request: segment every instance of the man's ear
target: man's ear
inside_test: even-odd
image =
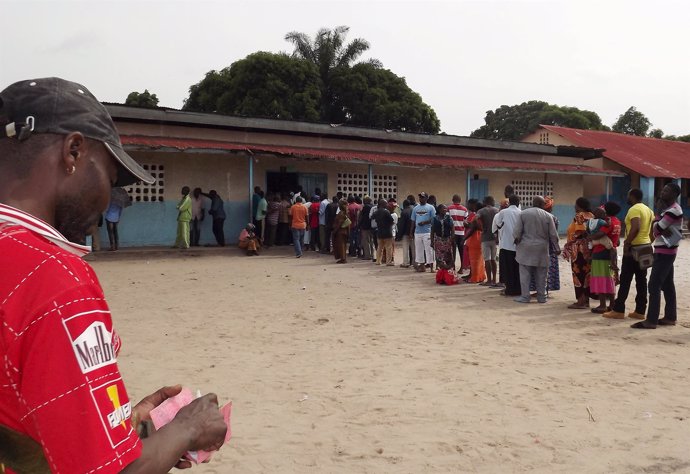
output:
[[[85,137],[79,132],[72,132],[66,136],[63,142],[62,159],[65,169],[68,174],[73,174],[76,168],[78,159],[83,157],[86,152],[87,143]]]

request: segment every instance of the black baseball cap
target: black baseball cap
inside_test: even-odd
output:
[[[84,136],[101,142],[118,163],[118,177],[115,186],[125,186],[140,181],[151,184],[156,180],[124,151],[117,131],[111,117],[106,109],[87,88],[77,83],[54,77],[19,81],[9,86],[0,93],[0,138],[13,138],[23,141],[35,133],[67,134],[73,132],[81,132]]]

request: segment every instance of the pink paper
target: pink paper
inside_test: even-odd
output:
[[[179,410],[191,403],[195,398],[189,389],[183,388],[180,394],[165,401],[151,411],[150,415],[156,430],[160,429],[174,419]],[[232,402],[229,402],[220,409],[227,428],[225,440],[226,444],[231,438],[231,426],[230,422],[232,407]],[[185,457],[191,461],[198,464],[208,460],[212,457],[213,452],[201,451],[191,451],[186,453]]]
[[[195,398],[192,393],[188,388],[183,388],[181,392],[176,396],[168,399],[152,410],[151,409],[150,416],[157,431],[173,420],[177,413],[184,407],[190,404]]]

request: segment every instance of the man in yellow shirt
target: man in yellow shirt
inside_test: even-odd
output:
[[[638,246],[651,245],[650,232],[654,215],[653,211],[642,202],[644,193],[639,189],[631,189],[628,194],[628,203],[631,207],[628,212],[625,219],[626,233],[623,250],[623,258],[620,276],[620,284],[617,297],[611,311],[604,313],[604,317],[614,319],[625,319],[625,305],[629,292],[633,277],[635,277],[637,294],[635,300],[635,310],[627,315],[631,318],[644,320],[647,307],[647,269],[642,269],[637,261],[633,258],[632,249]]]

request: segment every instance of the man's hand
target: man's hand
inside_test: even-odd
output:
[[[150,412],[166,400],[179,394],[182,389],[181,385],[163,387],[152,394],[142,399],[134,408],[132,414],[132,423],[136,429],[138,424],[142,421],[151,419]]]
[[[170,424],[174,424],[188,432],[190,436],[190,441],[189,450],[193,451],[200,450],[211,451],[219,449],[224,443],[227,427],[222,415],[219,410],[217,398],[216,394],[208,394],[195,400],[190,404],[180,410]]]

